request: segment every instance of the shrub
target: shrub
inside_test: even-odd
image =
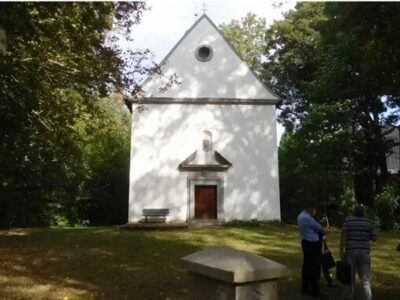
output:
[[[382,228],[385,230],[393,230],[395,225],[396,220],[395,215],[396,210],[399,206],[399,202],[400,198],[398,189],[392,185],[387,185],[380,194],[376,195],[375,200],[376,209],[379,217],[382,223]]]
[[[382,223],[380,218],[377,213],[377,212],[372,209],[368,209],[368,206],[365,211],[365,217],[367,217],[370,221],[372,224],[373,228],[377,231],[382,227]]]
[[[341,224],[346,217],[352,213],[352,209],[354,208],[357,203],[353,186],[349,184],[347,184],[344,188],[342,193],[339,197],[338,202],[338,218],[340,222],[336,223]]]

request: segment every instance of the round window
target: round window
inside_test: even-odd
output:
[[[212,49],[210,46],[206,45],[200,45],[196,50],[195,55],[198,60],[203,62],[211,60],[213,53]]]

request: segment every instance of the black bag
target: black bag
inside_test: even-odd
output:
[[[324,251],[321,257],[321,263],[324,268],[329,269],[333,268],[337,265],[336,264],[332,255],[325,241],[324,242]]]
[[[352,284],[351,283],[351,265],[343,260],[339,260],[341,261],[337,261],[336,266],[336,279],[342,283],[346,285]]]

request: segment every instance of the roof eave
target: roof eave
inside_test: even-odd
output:
[[[253,98],[192,98],[160,97],[146,97],[138,98],[128,97],[125,101],[129,103],[138,104],[200,104],[232,104],[239,105],[237,104],[250,105],[278,105],[281,100],[279,99]]]
[[[232,165],[186,165],[188,166],[179,165],[179,171],[215,171],[224,171],[228,170],[231,166]]]

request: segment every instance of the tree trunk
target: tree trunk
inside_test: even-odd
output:
[[[366,205],[368,206],[372,206],[375,192],[374,194],[374,175],[369,173],[360,173],[362,174],[358,174],[354,175],[354,190],[357,203],[361,203]]]

